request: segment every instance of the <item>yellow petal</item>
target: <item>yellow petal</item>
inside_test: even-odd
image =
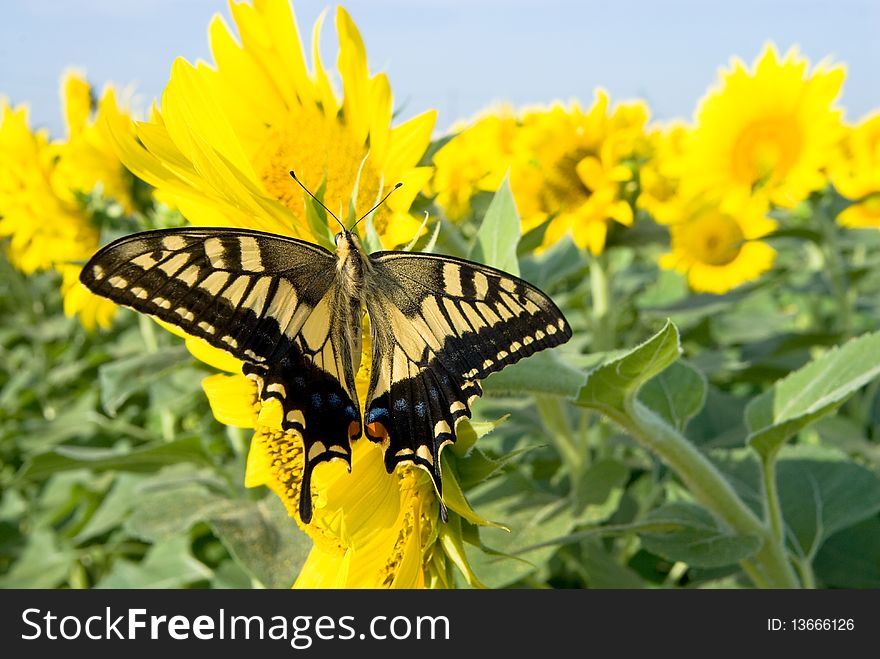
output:
[[[223,424],[244,428],[254,428],[258,420],[256,399],[257,395],[255,383],[243,375],[216,374],[202,379],[202,386],[208,398],[214,417]]]
[[[430,141],[437,115],[436,111],[431,110],[415,117],[391,130],[391,134],[387,160],[384,165],[384,170],[388,180],[399,180],[406,170],[416,166],[424,153]]]
[[[320,35],[327,10],[323,10],[319,15],[314,25],[312,34],[313,48],[312,60],[315,71],[315,85],[318,97],[325,114],[329,118],[335,118],[339,109],[339,103],[328,76],[323,66],[320,55]]]
[[[339,588],[344,587],[348,581],[349,576],[350,552],[337,553],[315,545],[310,552],[293,586],[294,589]]]
[[[336,13],[336,24],[339,37],[339,53],[337,65],[343,84],[343,107],[346,123],[350,128],[357,143],[365,143],[372,119],[370,115],[372,108],[369,103],[370,98],[369,77],[365,46],[357,28],[347,11],[340,6]]]
[[[370,82],[370,128],[369,133],[370,155],[378,163],[384,163],[386,159],[390,141],[390,128],[392,116],[392,96],[389,82],[387,76],[383,74],[378,74]]]
[[[89,122],[92,111],[92,88],[80,72],[75,70],[69,70],[64,73],[62,82],[61,99],[69,137],[71,138],[81,133]]]

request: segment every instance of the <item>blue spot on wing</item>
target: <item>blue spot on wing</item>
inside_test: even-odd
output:
[[[367,423],[372,423],[378,419],[382,418],[386,418],[390,415],[387,409],[383,407],[374,407],[367,413],[366,418]]]
[[[335,408],[339,407],[341,405],[342,401],[341,397],[335,393],[331,393],[328,397],[328,401],[331,406]]]
[[[404,398],[399,398],[394,401],[393,406],[395,410],[401,412],[406,410],[407,406],[407,402]]]
[[[311,398],[311,402],[313,407],[317,408],[321,407],[323,402],[320,393],[314,393]]]
[[[419,417],[425,417],[427,410],[427,403],[421,401],[415,405],[414,408],[416,412]]]
[[[349,418],[353,418],[353,419],[358,417],[357,412],[357,411],[353,405],[348,405],[345,409],[345,413]]]

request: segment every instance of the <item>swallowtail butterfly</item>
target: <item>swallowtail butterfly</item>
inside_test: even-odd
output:
[[[277,398],[283,407],[283,428],[302,436],[305,460],[299,502],[300,518],[307,524],[312,518],[311,475],[315,465],[338,457],[351,464],[351,441],[365,435],[384,447],[384,462],[389,474],[398,463],[413,463],[429,471],[442,502],[440,450],[455,441],[457,421],[470,416],[472,403],[482,392],[479,380],[537,351],[564,343],[571,337],[571,328],[555,304],[536,287],[501,270],[450,256],[394,251],[365,253],[353,227],[337,233],[335,253],[306,241],[251,230],[193,227],[142,232],[118,239],[97,252],[82,269],[81,281],[95,293],[176,326],[243,361],[243,372],[256,381],[260,399]],[[361,326],[364,309],[369,316],[372,340],[371,375],[363,419],[354,380],[361,358]]]

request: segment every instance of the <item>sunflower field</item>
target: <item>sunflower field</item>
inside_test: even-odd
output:
[[[60,79],[66,135],[32,127],[25,98],[0,101],[0,587],[22,588],[879,588],[880,568],[880,113],[850,121],[839,103],[845,66],[769,43],[758,53],[732,53],[688,118],[657,123],[645,101],[613,99],[600,88],[581,100],[520,108],[498,104],[442,133],[431,107],[400,122],[388,77],[371,69],[358,27],[343,7],[321,16],[309,41],[301,38],[289,0],[231,2],[229,21],[217,15],[209,26],[211,62],[175,61],[163,94],[148,108],[136,107],[127,93],[69,70]],[[403,185],[357,228],[366,251],[399,250],[447,255],[492,266],[529,282],[551,297],[572,327],[572,339],[490,374],[440,457],[443,502],[425,466],[406,461],[387,472],[382,446],[365,436],[351,443],[351,465],[339,458],[317,465],[305,490],[303,437],[285,426],[279,398],[263,396],[238,359],[209,341],[93,294],[79,280],[84,265],[102,245],[135,232],[189,226],[249,229],[307,241],[333,250],[337,225],[320,204],[344,218],[360,217],[399,182]],[[329,66],[320,60],[318,40],[329,29],[338,34],[338,58]],[[373,365],[367,350],[354,380],[363,406]],[[306,523],[300,514],[302,491],[312,495],[313,517]],[[321,202],[313,201],[288,174],[292,169]]]

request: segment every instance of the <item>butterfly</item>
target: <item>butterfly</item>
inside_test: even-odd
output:
[[[282,428],[302,437],[304,461],[298,511],[304,524],[312,520],[311,473],[318,463],[341,458],[351,467],[351,442],[365,434],[371,441],[381,443],[388,474],[400,463],[415,464],[429,471],[439,496],[443,515],[440,451],[456,440],[456,423],[471,416],[471,405],[482,393],[479,380],[537,351],[564,343],[572,336],[570,326],[551,298],[527,282],[498,269],[455,257],[402,251],[365,252],[354,228],[348,229],[337,219],[342,229],[335,237],[335,253],[307,241],[246,229],[193,227],[147,231],[120,238],[99,250],[82,269],[80,279],[90,291],[169,323],[242,361],[244,374],[256,381],[259,399],[277,398],[283,408]],[[369,317],[372,344],[370,378],[363,420],[355,382],[362,354],[362,325],[364,309]]]

